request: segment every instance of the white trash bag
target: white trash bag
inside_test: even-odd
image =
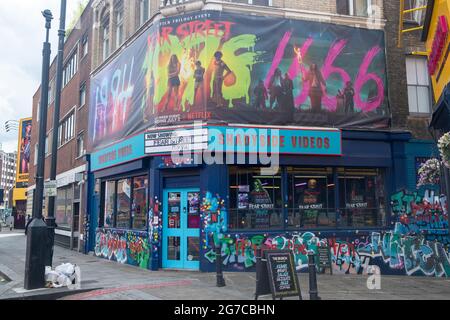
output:
[[[65,286],[69,287],[74,284],[74,280],[76,282],[78,281],[77,276],[76,270],[79,269],[77,266],[70,263],[64,263],[52,270],[52,268],[48,266],[45,269],[45,279],[48,287],[55,288],[59,288]]]

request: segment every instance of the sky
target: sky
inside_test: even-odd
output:
[[[50,31],[51,49],[51,62],[56,55],[58,42],[57,31],[59,27],[60,7],[60,0],[22,0],[14,1],[0,0],[0,37],[2,44],[0,51],[0,143],[4,151],[11,152],[17,150],[18,131],[6,132],[4,123],[8,120],[18,120],[22,118],[31,117],[32,111],[32,98],[41,81],[42,55],[42,49],[45,38],[45,20],[41,13],[44,9],[50,9],[53,14],[52,27]],[[67,0],[67,14],[66,27],[72,19],[79,0]]]

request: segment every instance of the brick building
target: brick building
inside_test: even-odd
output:
[[[87,127],[91,63],[92,31],[93,17],[92,10],[89,3],[72,30],[67,32],[64,49],[63,72],[60,115],[60,124],[58,136],[58,142],[57,178],[58,193],[55,204],[55,216],[58,227],[55,232],[55,243],[70,248],[82,250],[83,240],[81,231],[84,221],[83,212],[86,212],[86,190],[85,183],[86,161],[84,157],[86,150],[85,140],[87,136]],[[56,62],[56,57],[51,64],[49,79],[49,100],[47,120],[47,134],[45,150],[45,180],[49,179],[51,159],[51,151],[53,127],[53,114],[55,94]],[[38,130],[32,130],[31,166],[27,193],[28,213],[31,214],[33,194],[35,187],[35,176],[37,160],[37,152]],[[39,113],[41,88],[38,88],[33,97],[33,103],[32,124],[33,128],[39,128]],[[44,217],[47,213],[47,207],[48,199],[44,199]],[[53,52],[58,48],[52,48]]]
[[[427,130],[431,109],[430,85],[426,73],[426,58],[417,53],[424,52],[419,31],[406,34],[399,42],[399,2],[376,0],[267,0],[213,1],[100,0],[91,2],[92,15],[90,95],[86,145],[89,156],[87,222],[84,232],[88,251],[94,251],[97,256],[154,270],[161,268],[182,268],[205,271],[214,270],[214,244],[221,245],[226,270],[247,270],[255,266],[254,248],[263,245],[294,251],[298,270],[307,266],[306,249],[327,243],[332,248],[334,272],[364,274],[368,264],[378,265],[385,274],[449,275],[439,268],[437,255],[448,258],[441,245],[448,244],[448,235],[441,235],[432,249],[427,241],[437,238],[404,232],[419,227],[409,220],[406,230],[398,220],[404,205],[391,202],[400,190],[415,190],[419,163],[436,154],[435,145]],[[262,159],[250,163],[252,142],[259,152],[263,147],[278,148],[273,153],[279,155],[279,171],[267,173]],[[403,242],[395,240],[406,236],[431,248],[433,259],[425,267]],[[215,134],[216,147],[231,145],[231,150],[220,149],[218,162],[198,161],[198,153],[211,152],[210,134]],[[404,24],[420,25],[423,17],[412,13]],[[176,149],[192,152],[175,160],[170,154]],[[397,251],[389,256],[384,241]],[[194,120],[202,120],[201,130],[193,125]],[[236,164],[239,154],[244,154],[244,163]],[[407,8],[417,5],[417,1],[406,1]]]

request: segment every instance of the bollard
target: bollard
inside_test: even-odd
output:
[[[321,300],[321,299],[318,295],[317,281],[316,274],[315,256],[314,252],[310,251],[308,253],[308,261],[309,281],[309,288],[310,300]]]
[[[222,287],[226,286],[225,281],[223,277],[222,268],[222,264],[221,249],[220,244],[219,246],[215,246],[216,260],[216,283],[217,287]]]

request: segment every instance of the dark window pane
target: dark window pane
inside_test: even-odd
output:
[[[261,229],[278,228],[283,225],[282,212],[282,199],[281,178],[281,174],[269,175],[262,175],[260,168],[256,167],[245,168],[239,167],[230,167],[230,184],[229,188],[230,192],[230,203],[229,207],[230,215],[229,227],[232,229]]]
[[[168,237],[168,244],[167,248],[168,252],[168,260],[180,260],[180,237]]]
[[[148,176],[142,176],[133,178],[133,223],[133,229],[143,230],[146,229],[147,219],[146,220],[147,215],[148,187]]]
[[[200,251],[199,242],[199,237],[188,237],[187,240],[188,240],[188,244],[187,257],[186,257],[188,261],[199,261],[199,255]]]
[[[106,227],[113,227],[114,222],[114,218],[115,188],[115,181],[107,181],[105,184],[105,193],[104,214],[104,222],[103,226]]]
[[[331,168],[288,168],[288,198],[289,202],[288,219],[288,227],[295,228],[306,228],[329,227],[335,226],[335,214],[334,193],[335,187],[333,181],[333,174]]]
[[[177,229],[181,227],[180,225],[181,209],[181,193],[179,192],[169,192],[168,197],[168,228],[172,228]]]
[[[378,169],[340,169],[339,176],[340,219],[340,225],[350,227],[374,227],[384,224],[385,210],[384,172]]]
[[[187,202],[188,200],[187,208],[188,206],[188,228],[200,228],[200,208],[199,193],[197,192],[189,192]]]
[[[117,186],[117,207],[116,228],[130,228],[130,218],[131,196],[131,179],[124,179],[118,181]]]

